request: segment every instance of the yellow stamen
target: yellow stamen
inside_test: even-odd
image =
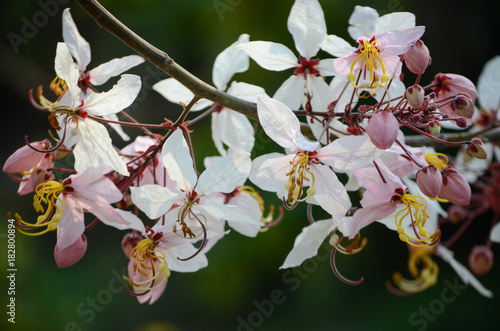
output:
[[[239,192],[247,194],[254,198],[257,202],[262,213],[261,219],[264,224],[272,223],[273,219],[274,209],[274,205],[270,205],[269,210],[267,216],[264,216],[265,208],[264,201],[257,190],[251,186],[249,186],[245,185],[238,188]]]
[[[36,186],[33,206],[36,212],[45,213],[42,215],[38,216],[36,223],[30,223],[25,221],[16,213],[16,219],[21,226],[17,229],[22,233],[31,236],[37,236],[54,230],[57,228],[57,224],[61,219],[61,217],[65,209],[65,205],[62,199],[58,196],[65,191],[65,186],[59,182],[53,181],[49,181]],[[40,232],[33,233],[25,231],[21,229],[31,229],[40,228],[42,227],[46,227],[46,229]],[[56,205],[58,201],[61,206]],[[52,215],[53,211],[57,211],[56,213]]]
[[[133,272],[141,274],[148,279],[134,282],[132,279],[124,276],[124,279],[128,281],[131,286],[140,291],[150,291],[162,285],[169,277],[171,273],[168,268],[168,264],[162,251],[154,249],[155,245],[155,240],[151,238],[147,238],[139,242],[135,248],[130,253],[130,258],[133,263]],[[154,282],[161,276],[163,276],[162,281],[157,284]]]
[[[296,204],[298,202],[305,201],[309,197],[315,194],[316,191],[315,186],[315,178],[314,174],[310,170],[309,166],[310,154],[302,152],[298,152],[291,163],[292,167],[290,171],[285,176],[289,176],[289,180],[285,185],[285,189],[288,190],[288,195],[287,199],[289,204],[292,205]],[[306,196],[302,199],[303,191],[303,187],[304,181],[311,181],[311,185],[306,192]],[[308,173],[310,177],[307,175]]]
[[[424,155],[427,163],[431,165],[434,165],[440,171],[447,167],[449,161],[447,155],[446,155],[442,153],[425,153]]]
[[[344,246],[340,244],[340,237],[334,232],[338,229],[336,227],[332,232],[329,242],[331,246],[336,248],[338,252],[347,255],[352,255],[360,252],[367,244],[367,238],[362,238],[359,232],[349,245],[344,247]]]
[[[50,89],[54,92],[55,95],[59,97],[64,92],[68,89],[67,85],[63,79],[56,75],[56,76],[53,80],[50,85]]]
[[[351,65],[350,71],[347,78],[355,88],[371,88],[374,96],[376,95],[374,91],[376,87],[383,87],[390,78],[386,71],[385,66],[380,56],[382,52],[379,46],[379,42],[376,40],[370,41],[364,40],[362,45],[359,50],[360,54],[356,57]],[[355,83],[356,77],[353,72],[355,65],[359,60],[363,64],[364,62],[364,70],[369,72],[370,83],[365,86],[359,86]],[[378,78],[375,74],[375,72],[378,68],[379,64],[383,74],[380,79],[381,83],[379,83]]]
[[[432,259],[430,256],[434,252],[434,248],[430,247],[422,247],[410,250],[410,254],[408,262],[408,269],[410,273],[415,279],[411,280],[405,279],[399,272],[395,272],[392,276],[393,280],[398,287],[405,292],[410,293],[415,293],[420,292],[436,284],[439,272],[439,267]],[[422,267],[419,273],[419,265],[423,266]]]
[[[426,211],[427,203],[423,197],[409,194],[400,195],[400,201],[405,204],[405,208],[399,211],[395,216],[395,220],[400,240],[407,243],[412,246],[417,247],[427,246],[435,244],[440,239],[440,233],[438,229],[433,235],[429,236],[429,232],[427,228],[425,228],[425,224],[429,216]],[[413,237],[407,234],[402,224],[404,219],[409,215],[411,216],[412,224],[416,237]],[[411,214],[413,207],[414,213]]]

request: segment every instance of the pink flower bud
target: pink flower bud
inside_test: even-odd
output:
[[[411,107],[417,108],[418,109],[423,104],[425,92],[421,86],[417,85],[413,85],[406,90],[405,95],[407,100]]]
[[[56,243],[54,254],[55,260],[58,267],[62,268],[71,266],[80,260],[84,255],[86,251],[87,247],[87,241],[85,235],[82,235],[76,242],[62,250],[61,251]]]
[[[423,74],[427,67],[431,63],[431,59],[429,50],[424,43],[420,40],[418,40],[407,53],[405,53],[403,57],[405,61],[406,65],[411,72],[415,74]]]
[[[455,122],[458,127],[463,128],[467,127],[468,123],[467,125],[467,120],[463,117],[459,117],[455,119]]]
[[[399,130],[399,122],[390,110],[386,109],[382,109],[374,113],[370,119],[366,128],[368,134],[372,143],[377,147],[381,149],[385,149],[390,148],[395,141],[397,137]]]
[[[448,219],[451,223],[455,224],[460,222],[465,219],[465,218],[467,214],[463,207],[461,206],[452,205],[447,209],[448,215]]]
[[[419,170],[416,174],[416,179],[418,186],[422,193],[431,198],[436,198],[440,192],[442,184],[442,177],[441,172],[433,165],[429,165]]]
[[[490,248],[481,245],[479,246],[474,246],[469,256],[469,266],[472,272],[478,276],[484,275],[490,271],[492,267],[493,263],[493,254]]]
[[[17,173],[26,172],[33,168],[37,167],[42,160],[46,154],[38,152],[33,149],[30,146],[26,145],[17,150],[8,158],[3,167],[3,171],[7,173]],[[42,150],[50,148],[50,144],[47,139],[43,141],[30,143],[35,148]]]
[[[467,148],[467,154],[478,159],[486,159],[487,157],[487,153],[485,147],[480,138],[474,137],[471,141]]]
[[[425,128],[427,133],[431,134],[431,135],[435,136],[439,135],[442,127],[442,124],[438,121],[432,121],[428,123]]]
[[[453,111],[459,116],[465,117],[466,118],[470,118],[473,116],[475,109],[474,102],[468,97],[464,95],[458,95],[453,102],[451,108],[452,106]]]
[[[127,257],[128,258],[130,258],[130,254],[131,252],[143,238],[139,235],[135,233],[127,233],[124,237],[122,241],[122,247],[123,251]]]
[[[470,203],[471,195],[471,190],[469,185],[465,178],[457,171],[451,166],[446,166],[448,167],[444,170],[444,174],[442,178],[442,183],[441,190],[438,196],[449,201],[454,204],[459,205],[467,205]]]

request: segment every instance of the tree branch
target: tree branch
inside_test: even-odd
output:
[[[98,25],[114,35],[119,39],[157,67],[178,81],[186,87],[196,96],[200,98],[205,98],[223,106],[239,112],[253,119],[258,120],[256,108],[255,104],[235,97],[218,90],[212,86],[201,80],[179,65],[164,52],[155,47],[140,37],[117,19],[96,0],[77,0],[81,7],[85,9]]]
[[[496,127],[482,133],[478,132],[472,132],[448,133],[437,136],[440,140],[453,141],[469,140],[474,137],[478,137],[482,138],[484,142],[496,142],[500,141],[500,127]],[[405,144],[412,146],[427,146],[437,148],[449,147],[444,144],[438,142],[432,139],[422,135],[413,135],[409,136],[405,136]]]

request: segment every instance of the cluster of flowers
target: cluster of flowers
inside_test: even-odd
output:
[[[500,149],[494,143],[484,143],[472,134],[471,140],[448,142],[437,137],[442,127],[458,130],[470,126],[469,133],[482,133],[498,124],[499,95],[487,81],[500,75],[500,56],[492,59],[481,76],[478,89],[464,76],[439,73],[428,86],[419,86],[420,78],[431,62],[429,51],[421,39],[425,28],[416,25],[414,14],[402,12],[379,16],[373,8],[357,6],[349,20],[348,31],[356,46],[334,35],[328,35],[322,8],[317,0],[295,0],[288,21],[288,29],[293,37],[299,58],[286,46],[274,42],[252,41],[246,33],[216,57],[213,69],[213,82],[216,88],[242,100],[256,103],[259,122],[268,137],[285,149],[286,153],[271,153],[251,159],[255,130],[248,117],[201,98],[172,78],[157,82],[153,88],[168,100],[182,106],[183,111],[177,120],[156,124],[140,124],[123,110],[133,103],[141,88],[140,76],[121,73],[145,61],[141,56],[134,55],[112,60],[89,71],[90,46],[79,33],[67,8],[63,14],[63,41],[57,45],[55,64],[56,77],[50,87],[58,99],[49,102],[40,87],[30,99],[36,108],[48,112],[50,125],[58,134],[53,146],[49,140],[29,142],[8,158],[2,170],[20,181],[19,195],[34,194],[34,209],[41,214],[33,223],[15,214],[17,230],[27,235],[40,235],[57,229],[57,242],[54,253],[57,265],[65,268],[82,259],[87,247],[85,233],[99,221],[122,230],[129,230],[121,244],[130,261],[126,279],[140,302],[154,303],[163,293],[171,271],[193,272],[207,266],[206,252],[227,233],[225,222],[236,231],[250,237],[278,224],[284,215],[283,207],[275,220],[273,207],[266,213],[263,199],[247,179],[262,190],[276,193],[285,210],[292,210],[300,203],[305,203],[310,224],[303,228],[281,268],[297,267],[306,259],[316,255],[321,244],[327,239],[332,247],[331,262],[333,270],[340,279],[351,284],[361,283],[345,279],[335,267],[335,252],[353,255],[367,246],[359,231],[377,220],[394,230],[409,249],[409,270],[414,279],[406,279],[399,273],[394,273],[390,291],[410,293],[422,291],[436,283],[439,269],[431,257],[435,254],[452,265],[464,282],[473,285],[483,296],[493,296],[466,267],[455,260],[449,247],[473,220],[493,210],[490,236],[484,245],[473,248],[469,265],[476,275],[485,274],[492,266],[491,242],[500,242],[499,208],[500,170]],[[249,70],[250,58],[266,69],[276,71],[295,69],[271,99],[261,87],[231,80],[233,75]],[[208,115],[212,116],[212,139],[221,156],[204,158],[205,171],[196,170],[190,127]],[[440,143],[462,148],[453,159],[428,147],[411,147],[404,142],[414,136],[404,135],[401,128]],[[120,126],[134,126],[144,133],[121,150],[114,148],[104,122],[126,141],[130,139]],[[446,222],[459,223],[457,234],[442,244],[440,226]],[[55,162],[72,154],[75,166],[70,169],[55,166]],[[414,84],[407,88],[401,79],[403,67],[416,77]],[[96,87],[119,75],[116,85],[106,92],[99,92]],[[318,205],[331,216],[327,219],[315,221],[312,211]],[[347,191],[362,191],[360,206],[352,205]],[[336,58],[319,60],[316,56],[320,49]],[[185,121],[188,113],[203,110],[193,121]],[[85,214],[95,215],[95,221],[85,223]],[[338,172],[349,180],[345,184],[337,178]],[[152,220],[141,221],[139,210]],[[117,113],[127,120],[120,122]],[[160,130],[162,135],[149,131]]]

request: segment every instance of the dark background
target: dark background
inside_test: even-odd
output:
[[[89,246],[85,257],[72,268],[58,269],[53,259],[54,233],[34,238],[17,234],[16,249],[16,330],[71,330],[74,325],[84,330],[273,330],[277,329],[302,330],[397,330],[490,329],[500,321],[498,314],[500,287],[498,280],[500,269],[496,264],[489,274],[478,279],[496,295],[493,299],[482,298],[473,288],[459,289],[452,303],[442,303],[442,292],[458,278],[453,270],[438,258],[440,273],[437,285],[422,293],[400,298],[388,292],[383,284],[395,270],[406,275],[407,251],[394,233],[377,224],[365,232],[369,244],[361,254],[346,258],[339,256],[337,263],[345,276],[354,279],[364,276],[366,281],[356,288],[343,284],[332,273],[328,261],[312,259],[296,270],[277,270],[292,247],[295,237],[308,222],[300,206],[297,211],[287,213],[284,222],[277,228],[251,239],[234,232],[228,235],[208,255],[210,266],[194,274],[173,273],[161,299],[152,306],[140,304],[116,284],[128,261],[119,247],[124,232],[99,224],[87,234]],[[294,44],[285,24],[294,0],[224,0],[220,1],[184,0],[107,1],[101,3],[129,27],[200,78],[211,83],[211,70],[216,55],[244,33],[250,34],[252,40],[266,40],[282,43],[294,50]],[[59,8],[15,51],[7,38],[10,32],[22,36],[23,25],[43,16],[42,1],[1,1],[0,83],[2,127],[1,162],[23,145],[25,134],[33,141],[47,137],[47,115],[32,109],[27,97],[29,89],[44,84],[47,96],[51,95],[48,86],[54,75],[53,65],[57,41],[62,41],[61,22],[62,10],[69,6],[81,34],[91,44],[92,58],[88,70],[113,58],[133,54],[131,50],[101,28],[73,1],[63,5],[55,1]],[[382,14],[394,11],[410,11],[417,15],[417,24],[426,26],[424,41],[431,51],[432,64],[421,81],[426,84],[439,72],[461,74],[476,82],[485,62],[499,53],[498,40],[500,4],[495,1],[352,1],[326,1],[321,1],[329,33],[352,41],[347,33],[348,19],[356,4],[372,6]],[[162,121],[165,116],[174,119],[181,109],[169,103],[151,89],[151,85],[167,76],[146,63],[129,72],[141,75],[144,84],[141,96],[128,112],[139,120],[150,123]],[[10,212],[34,217],[32,196],[20,197],[16,195],[17,185],[5,174],[0,177],[0,216]],[[234,79],[262,86],[271,95],[292,72],[267,72],[252,61],[249,72],[237,75]],[[456,258],[465,265],[471,246],[485,242],[488,219],[477,221],[454,248]],[[217,154],[210,137],[209,119],[193,127],[197,161],[200,166],[204,156]],[[7,305],[7,284],[3,276],[0,282],[1,306]],[[7,221],[0,228],[1,253],[6,251]],[[256,155],[278,148],[270,144],[264,148],[258,147]],[[280,202],[272,195],[265,195],[267,204]],[[2,271],[7,267],[6,252],[0,258]],[[256,144],[261,147],[269,141],[261,135]],[[428,308],[431,315],[428,319],[417,314]],[[3,308],[0,325],[9,325]],[[223,12],[217,11],[216,4],[226,5]],[[138,133],[133,130],[127,130],[133,137]],[[330,57],[321,52],[320,58]],[[114,136],[117,145],[123,144]]]

